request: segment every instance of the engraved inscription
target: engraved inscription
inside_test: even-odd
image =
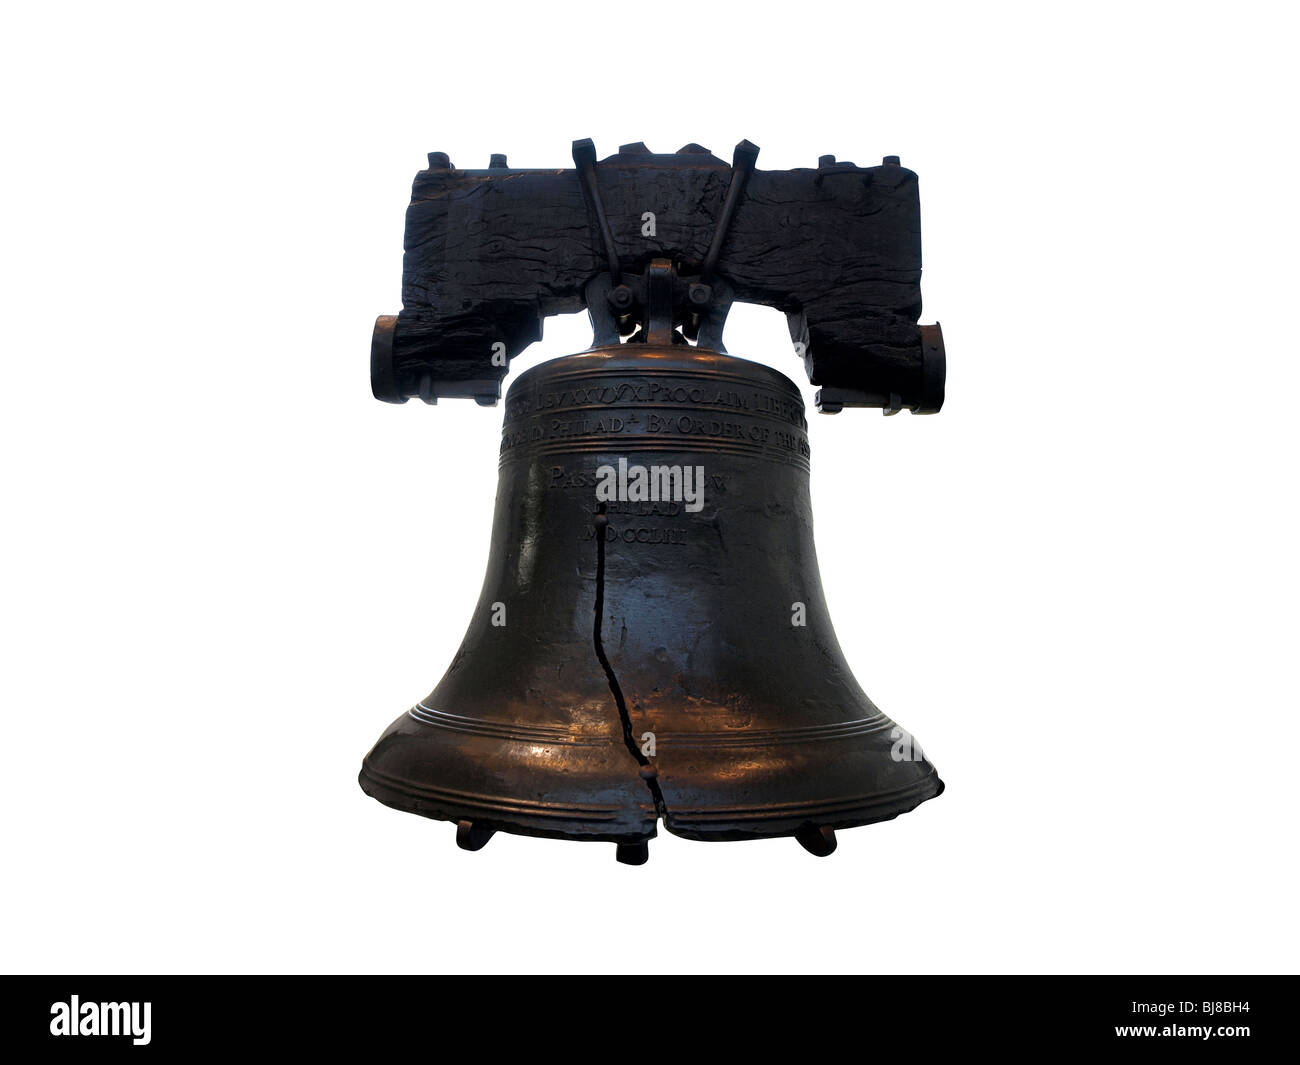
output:
[[[677,384],[670,381],[642,380],[528,393],[508,399],[507,421],[562,409],[619,406],[705,406],[763,415],[785,421],[802,429],[808,428],[800,398],[759,389],[731,389],[697,383]]]
[[[594,467],[575,468],[560,465],[551,465],[548,470],[547,488],[552,489],[593,489],[601,480]],[[614,500],[607,503],[609,514],[625,513],[649,516],[670,516],[682,513],[681,501],[664,500],[660,501],[624,501]],[[711,492],[725,493],[728,477],[723,474],[709,473],[705,480]]]
[[[674,526],[655,528],[630,526],[619,528],[611,524],[605,526],[604,535],[607,543],[623,542],[629,544],[661,545],[665,546],[684,545],[687,541],[687,528],[680,526]],[[595,539],[596,532],[594,524],[579,528],[578,539],[582,541],[591,541]]]
[[[580,380],[568,387],[557,387],[555,382],[508,396],[501,446],[502,458],[519,449],[563,450],[564,443],[573,443],[576,450],[598,450],[606,439],[612,451],[660,447],[688,451],[711,450],[716,443],[720,450],[747,451],[806,462],[811,457],[802,402],[798,395],[756,385],[702,382],[697,376],[637,375],[614,381]]]

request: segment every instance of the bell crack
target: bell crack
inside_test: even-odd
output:
[[[593,632],[594,651],[605,674],[619,713],[624,744],[638,765],[640,777],[646,784],[651,794],[657,815],[668,826],[668,813],[655,768],[636,742],[630,716],[622,689],[605,651],[602,637],[604,602],[605,559],[606,549],[605,531],[609,523],[605,504],[601,502],[594,519],[597,548],[596,587]]]

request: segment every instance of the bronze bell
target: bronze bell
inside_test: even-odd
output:
[[[659,822],[676,835],[705,841],[794,836],[815,855],[833,851],[835,829],[890,819],[941,793],[944,786],[918,746],[868,699],[848,668],[828,616],[813,544],[807,423],[800,391],[784,374],[721,350],[721,321],[744,273],[747,247],[762,241],[762,212],[735,211],[758,200],[739,148],[707,247],[698,249],[694,274],[688,245],[632,274],[613,253],[604,262],[567,264],[592,316],[597,342],[590,350],[535,366],[513,382],[507,395],[490,555],[481,597],[460,648],[437,688],[392,723],[364,760],[359,782],[366,793],[397,809],[457,823],[460,846],[478,850],[496,830],[617,843],[620,862],[643,863]],[[594,160],[576,151],[577,171],[439,171],[445,180],[429,184],[448,216],[428,225],[457,228],[456,203],[503,173],[548,175],[538,188],[516,193],[557,207],[564,177],[577,186],[573,214],[592,225],[597,250],[611,231],[602,193],[654,178],[645,160],[593,176]],[[937,327],[919,328],[913,350],[890,351],[892,378],[878,370],[821,382],[823,410],[851,404],[936,411],[942,400],[943,354]],[[443,377],[428,349],[427,315],[403,348],[403,318],[381,320],[371,361],[377,397],[469,395],[492,401],[490,363]],[[648,158],[680,175],[711,176],[698,151]],[[846,208],[870,227],[879,205],[845,188]],[[841,224],[815,195],[808,208],[828,226]],[[716,261],[730,230],[730,275]],[[489,338],[504,308],[483,311]],[[884,183],[906,205],[910,183]],[[407,231],[424,201],[418,178]],[[817,343],[815,323],[802,316],[799,325]],[[535,216],[503,204],[517,219]]]

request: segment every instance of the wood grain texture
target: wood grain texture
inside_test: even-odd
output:
[[[792,341],[801,347],[811,381],[876,394],[908,394],[918,388],[921,254],[917,177],[902,166],[834,164],[822,168],[753,172],[727,233],[717,271],[739,301],[771,306],[787,314]],[[576,170],[480,170],[428,169],[416,176],[406,222],[402,301],[394,342],[394,360],[411,395],[420,381],[499,381],[507,368],[490,364],[494,344],[502,343],[511,358],[540,337],[543,317],[583,310],[585,285],[608,264]],[[623,272],[638,276],[654,258],[671,258],[685,277],[698,271],[714,233],[732,172],[729,164],[699,152],[665,157],[628,151],[602,161],[597,168],[598,184]],[[654,212],[655,233],[643,234],[644,213]]]

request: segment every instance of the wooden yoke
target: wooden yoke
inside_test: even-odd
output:
[[[405,230],[402,312],[377,319],[372,347],[372,388],[377,399],[399,403],[409,398],[472,397],[485,406],[497,403],[510,359],[541,338],[544,317],[588,309],[597,345],[644,341],[650,333],[650,264],[670,264],[671,285],[658,284],[659,320],[673,341],[722,350],[722,327],[732,301],[760,304],[782,310],[824,413],[855,405],[933,414],[942,406],[945,362],[939,326],[919,326],[921,253],[917,176],[892,157],[866,169],[825,156],[816,169],[758,171],[756,146],[742,140],[730,165],[693,143],[670,155],[655,154],[638,142],[597,163],[591,141],[574,143],[575,169],[520,171],[495,154],[487,170],[457,170],[444,153],[433,153],[415,180]]]

